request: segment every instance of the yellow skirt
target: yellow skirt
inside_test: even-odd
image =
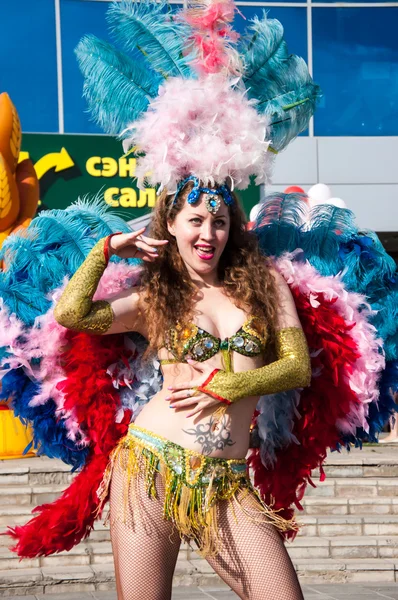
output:
[[[263,502],[251,483],[245,459],[228,459],[209,457],[182,447],[164,438],[138,426],[130,424],[128,433],[113,450],[101,484],[97,493],[102,503],[107,499],[113,468],[120,468],[125,474],[125,495],[124,507],[127,505],[131,482],[139,473],[144,475],[147,495],[156,499],[155,477],[158,472],[164,478],[165,492],[163,507],[164,518],[172,521],[182,538],[194,540],[203,556],[215,555],[220,545],[217,524],[217,502],[221,500],[236,501],[244,512],[241,502],[247,493],[254,495],[258,504],[258,520],[269,522],[282,532],[299,529],[294,520],[285,520],[274,510]],[[250,518],[254,518],[251,511]]]

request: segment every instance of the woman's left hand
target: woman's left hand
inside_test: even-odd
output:
[[[192,360],[187,360],[188,364],[194,369],[200,377],[191,381],[179,383],[167,388],[172,392],[166,399],[170,404],[170,408],[180,409],[184,409],[188,407],[195,407],[186,416],[186,418],[192,417],[207,408],[220,405],[220,401],[196,389],[205,383],[209,376],[214,370],[214,366],[210,367],[201,363],[198,363]]]

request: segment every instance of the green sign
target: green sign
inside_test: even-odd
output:
[[[104,135],[93,135],[23,134],[21,160],[30,157],[34,164],[39,179],[41,196],[40,209],[64,209],[80,197],[99,195],[112,210],[127,221],[143,216],[152,209],[156,201],[156,189],[150,188],[141,191],[136,187],[135,177],[136,159],[130,155],[124,156],[121,142]],[[239,194],[247,215],[260,198],[260,188],[252,185],[246,190]]]

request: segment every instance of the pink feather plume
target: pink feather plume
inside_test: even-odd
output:
[[[27,330],[22,322],[14,315],[10,315],[4,305],[0,304],[0,346],[8,346],[12,352],[12,357],[5,357],[0,365],[0,377],[9,370],[7,364],[13,369],[22,367],[28,375],[40,384],[40,390],[30,401],[30,406],[37,406],[45,404],[50,398],[56,402],[58,417],[64,419],[69,438],[84,446],[89,442],[73,412],[64,408],[65,397],[59,382],[65,379],[65,374],[59,358],[64,354],[68,330],[56,322],[53,315],[53,308],[62,293],[67,281],[66,279],[62,286],[52,291],[49,297],[52,301],[52,306],[48,312],[36,318],[34,326]],[[93,299],[103,299],[118,293],[122,290],[135,285],[139,278],[141,269],[121,262],[109,264],[102,277]],[[36,366],[32,366],[31,359],[40,359],[40,363]]]
[[[221,72],[235,76],[242,73],[242,64],[238,53],[231,44],[236,43],[239,36],[230,25],[233,20],[236,7],[233,0],[212,0],[208,2],[199,2],[182,12],[182,16],[194,30],[191,39],[197,52],[197,57],[193,60],[192,65],[201,74],[217,73]]]
[[[247,99],[244,91],[232,88],[233,83],[220,74],[203,76],[197,80],[168,79],[159,91],[159,96],[151,102],[145,114],[129,127],[132,136],[124,141],[125,150],[133,145],[146,154],[139,161],[136,171],[139,187],[144,187],[146,182],[152,185],[160,184],[162,188],[166,187],[171,194],[176,190],[178,182],[193,173],[206,185],[227,181],[233,187],[244,189],[249,186],[251,174],[255,176],[257,185],[268,181],[272,162],[271,153],[267,152],[270,142],[266,141],[268,118],[257,113],[253,101]]]
[[[354,433],[357,426],[367,429],[366,417],[368,413],[367,405],[371,402],[377,402],[379,395],[378,381],[385,364],[385,360],[382,350],[382,340],[376,338],[376,329],[368,322],[372,312],[364,296],[347,291],[339,276],[329,277],[322,276],[308,262],[304,263],[292,261],[293,255],[287,254],[276,261],[276,266],[290,286],[297,287],[302,294],[309,298],[312,305],[316,306],[318,302],[317,298],[320,294],[326,299],[333,302],[336,310],[347,322],[352,324],[351,336],[358,348],[360,355],[348,376],[350,388],[356,395],[360,401],[353,412],[337,424],[338,428],[344,433]]]

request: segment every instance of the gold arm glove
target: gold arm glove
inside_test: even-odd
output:
[[[90,252],[82,264],[68,283],[54,310],[54,317],[58,323],[67,328],[92,334],[102,334],[108,330],[115,318],[110,304],[104,300],[91,301],[108,261],[105,255],[109,236],[100,239]]]
[[[311,375],[311,366],[307,342],[303,330],[297,327],[289,327],[276,332],[276,344],[277,360],[262,367],[244,372],[233,373],[215,369],[204,384],[197,389],[213,397],[226,404],[230,404],[248,396],[258,396],[270,394],[310,385]]]

